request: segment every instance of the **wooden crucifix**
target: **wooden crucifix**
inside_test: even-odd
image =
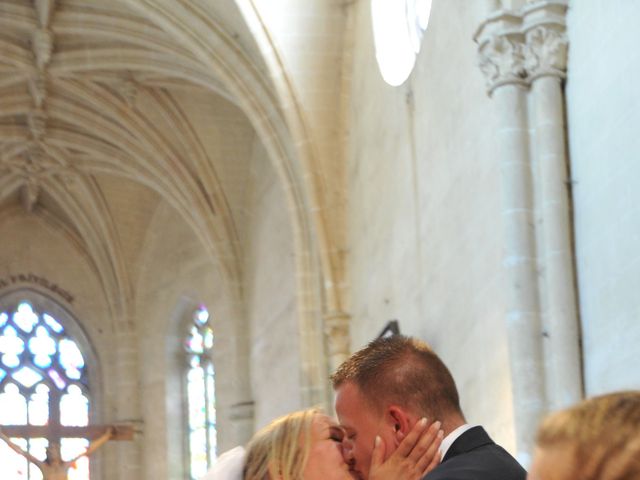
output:
[[[4,440],[9,447],[35,465],[41,470],[44,480],[67,480],[68,469],[75,461],[84,456],[89,456],[109,440],[133,440],[134,427],[126,425],[94,425],[83,427],[70,427],[58,425],[37,426],[29,425],[19,425],[7,426],[0,426],[0,439]],[[36,458],[11,440],[11,438],[47,438],[49,442],[46,459],[43,461]],[[89,447],[82,453],[71,460],[63,461],[60,452],[60,442],[62,438],[84,438],[90,441]]]

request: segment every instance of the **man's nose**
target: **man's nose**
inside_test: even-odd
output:
[[[354,461],[353,448],[353,442],[347,439],[344,439],[341,444],[342,448],[343,457],[348,464],[350,464]]]

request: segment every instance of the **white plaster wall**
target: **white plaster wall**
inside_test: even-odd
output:
[[[352,292],[352,347],[353,351],[377,335],[388,319],[398,319],[402,332],[427,340],[450,367],[460,389],[464,409],[469,421],[484,424],[497,441],[513,451],[513,416],[507,340],[504,318],[505,304],[501,271],[502,225],[500,214],[500,176],[496,158],[496,108],[487,96],[471,36],[485,15],[484,3],[461,0],[436,0],[415,70],[405,85],[396,88],[385,85],[378,72],[373,49],[369,1],[357,3],[352,92],[349,164],[349,226],[350,232],[349,267]]]
[[[638,87],[640,76],[640,29],[636,26],[640,13],[640,3],[632,0],[607,1],[603,0],[577,1],[571,1],[568,22],[570,51],[566,92],[568,109],[569,138],[574,200],[577,267],[583,335],[585,385],[588,395],[620,389],[640,388],[640,321],[640,304],[637,299],[640,288],[640,139],[640,91]]]
[[[295,269],[293,233],[283,189],[263,148],[256,143],[250,170],[250,177],[247,192],[247,220],[245,246],[245,284],[246,306],[250,329],[251,359],[251,381],[255,406],[255,425],[258,429],[277,416],[303,407],[300,395],[300,367],[299,332],[297,316]]]

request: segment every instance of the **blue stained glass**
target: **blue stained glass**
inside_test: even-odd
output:
[[[65,388],[67,384],[65,381],[56,370],[51,369],[47,372],[49,376],[53,381],[57,388],[61,390]]]
[[[214,337],[213,336],[213,332],[210,328],[206,328],[204,334],[204,347],[207,349],[211,349],[213,346]]]
[[[195,317],[196,322],[200,324],[200,325],[204,325],[208,320],[209,318],[209,314],[206,308],[202,306],[201,306],[199,310],[196,312]]]
[[[21,303],[18,307],[16,312],[14,313],[13,318],[14,323],[21,329],[27,333],[30,333],[35,325],[38,323],[38,317],[33,310],[31,306],[27,303]]]
[[[196,327],[193,327],[191,331],[191,335],[188,341],[188,347],[191,352],[196,353],[203,353],[203,347],[204,339]]]
[[[45,312],[36,312],[27,300],[21,302],[15,310],[0,313],[0,424],[31,425],[46,425],[57,423],[80,426],[88,424],[89,408],[89,398],[79,382],[76,386],[71,383],[74,379],[85,382],[85,364],[83,355],[73,340],[65,336],[65,330],[59,322]],[[0,440],[0,479],[9,478],[19,480],[42,480],[42,474],[36,465],[29,465],[25,458],[12,451]],[[45,438],[32,438],[28,442],[23,438],[15,441],[41,461],[45,458],[45,448],[48,442]],[[86,449],[88,442],[83,439],[62,439],[62,458],[70,458]],[[89,461],[84,457],[70,467],[67,477],[71,480],[89,480]],[[51,416],[52,412],[60,411],[59,420]]]
[[[13,374],[13,378],[19,382],[26,387],[29,388],[36,384],[44,377],[40,374],[28,367],[23,367]]]
[[[63,333],[64,329],[61,324],[57,322],[54,318],[49,315],[45,313],[43,316],[43,318],[45,322],[54,332],[59,333]]]
[[[17,367],[20,363],[20,359],[17,355],[7,354],[6,354],[2,356],[2,362],[6,367],[13,368]]]
[[[2,362],[8,367],[12,368],[18,366],[20,362],[18,355],[20,355],[24,350],[24,341],[18,337],[16,329],[10,325],[5,327],[0,339],[0,352],[2,355]]]
[[[36,330],[36,336],[30,339],[28,345],[30,351],[34,356],[34,363],[39,367],[45,368],[51,365],[51,357],[56,351],[56,343],[49,335],[49,333],[45,327],[39,326]]]
[[[60,341],[59,346],[60,355],[59,357],[60,363],[65,370],[67,376],[72,379],[79,379],[81,375],[80,371],[84,366],[84,360],[82,355],[75,342],[65,339]]]
[[[215,378],[213,366],[210,359],[210,355],[214,342],[213,331],[209,325],[210,316],[205,306],[201,305],[193,314],[193,322],[185,338],[185,346],[188,353],[189,369],[187,375],[188,414],[189,432],[190,468],[191,479],[195,480],[203,475],[216,457],[217,444],[215,398]]]

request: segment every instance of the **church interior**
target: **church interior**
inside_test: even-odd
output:
[[[481,424],[525,466],[529,465],[535,428],[545,414],[599,393],[640,388],[640,90],[640,3],[628,0],[0,0],[0,428],[41,461],[51,434],[60,437],[63,461],[83,451],[104,425],[121,432],[89,458],[70,465],[69,480],[90,480],[198,480],[220,453],[248,440],[253,432],[280,414],[312,406],[334,409],[329,376],[349,355],[392,327],[427,342],[453,371],[468,421]],[[41,480],[40,471],[0,441],[0,478],[11,480]],[[82,438],[71,438],[73,428],[83,429]]]

